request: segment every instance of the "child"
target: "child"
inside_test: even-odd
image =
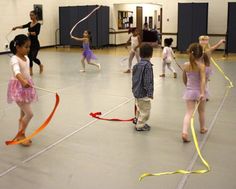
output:
[[[203,48],[204,56],[204,60],[206,67],[206,68],[212,75],[212,70],[210,66],[210,62],[211,56],[213,52],[214,51],[221,45],[226,42],[225,41],[224,39],[221,40],[217,43],[211,47],[209,43],[209,36],[200,36],[199,39],[199,43]],[[210,81],[210,73],[209,75],[206,79],[206,87],[208,87],[208,81]],[[205,100],[207,101],[210,99],[208,98]]]
[[[135,98],[135,104],[137,108],[136,114],[137,122],[136,126],[135,127],[136,131],[148,131],[150,130],[150,126],[146,124],[147,120],[149,119],[151,107],[151,99],[153,99],[154,86],[153,69],[150,60],[152,57],[153,53],[153,49],[149,44],[145,44],[141,46],[140,51],[141,61],[133,67],[132,87],[132,91]]]
[[[162,53],[162,60],[163,58],[162,67],[162,75],[161,73],[160,77],[165,77],[165,68],[167,64],[168,69],[171,70],[174,75],[174,78],[177,78],[177,74],[173,67],[171,66],[172,58],[176,59],[175,58],[175,56],[173,51],[171,47],[171,45],[173,41],[173,39],[171,38],[167,38],[164,40],[164,44],[165,46]]]
[[[15,101],[17,105],[18,105],[20,109],[19,130],[17,135],[16,140],[20,140],[25,138],[25,132],[28,125],[33,116],[31,108],[31,102],[36,101],[37,99],[36,91],[33,87],[33,82],[30,76],[29,67],[29,59],[27,55],[30,49],[30,39],[25,35],[21,34],[16,36],[13,41],[10,42],[10,49],[13,54],[10,61],[13,73],[13,77],[9,80],[7,96],[8,98],[8,103]],[[30,146],[32,142],[31,140],[27,140],[21,144],[25,146]]]
[[[129,56],[129,62],[128,69],[123,73],[131,73],[132,61],[134,57],[135,56],[137,60],[138,63],[140,61],[139,52],[139,48],[141,44],[141,40],[137,30],[136,28],[131,28],[133,29],[130,29],[129,33],[131,32],[132,34],[127,42],[127,46],[131,41],[131,48]]]
[[[205,101],[208,96],[208,92],[205,87],[206,83],[206,78],[209,74],[206,70],[206,69],[203,57],[203,49],[201,45],[197,43],[193,43],[195,44],[191,44],[188,50],[189,56],[189,62],[188,62],[184,64],[183,73],[183,81],[186,87],[183,98],[186,102],[187,107],[187,111],[184,118],[183,125],[182,138],[183,142],[191,142],[188,138],[188,130],[190,123],[191,117],[195,108],[195,106],[196,102],[200,100],[200,104],[199,104],[198,108],[200,127],[200,133],[204,134],[205,133],[207,132],[207,128],[205,126]]]
[[[96,60],[96,57],[92,51],[89,46],[91,39],[91,33],[89,31],[85,30],[83,34],[83,38],[79,38],[72,36],[72,38],[76,40],[84,42],[83,43],[83,50],[84,48],[83,54],[83,58],[81,60],[82,66],[82,70],[81,68],[80,72],[85,72],[85,58],[88,64],[96,66],[99,70],[101,69],[101,65],[96,63],[92,63],[91,60],[92,59]]]
[[[211,53],[217,49],[218,48],[224,43],[225,43],[225,40],[223,39],[219,41],[219,42],[212,46],[210,46],[209,41],[209,36],[200,36],[199,39],[199,43],[203,48],[204,53],[206,53],[209,57],[209,58],[211,57]]]

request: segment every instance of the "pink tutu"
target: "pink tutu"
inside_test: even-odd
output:
[[[15,79],[11,79],[8,84],[8,86],[7,99],[8,103],[16,102],[20,102],[29,103],[34,102],[38,100],[38,95],[37,97],[36,91],[35,89],[31,87],[27,88],[24,88],[21,84],[19,80]],[[33,87],[33,82],[30,78],[29,82]]]

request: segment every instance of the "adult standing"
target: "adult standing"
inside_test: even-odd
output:
[[[13,29],[12,30],[28,28],[28,34],[30,41],[31,39],[31,44],[30,48],[29,55],[28,54],[30,61],[30,75],[33,75],[33,62],[34,62],[39,65],[40,71],[38,72],[42,73],[43,71],[43,65],[42,65],[40,60],[37,58],[38,52],[40,48],[40,44],[38,38],[38,36],[40,32],[41,25],[38,21],[37,19],[37,15],[35,11],[31,11],[30,13],[30,17],[31,21],[24,25],[13,27]]]

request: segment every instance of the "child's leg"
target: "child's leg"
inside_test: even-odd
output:
[[[129,63],[128,61],[129,65],[128,63],[128,69],[131,70],[132,65],[132,61],[135,55],[135,52],[131,50],[129,56]]]
[[[136,116],[137,120],[140,114],[139,106],[138,105],[137,99],[135,99],[135,111],[136,109],[135,114],[135,118]]]
[[[207,132],[207,128],[205,126],[205,105],[206,101],[204,100],[205,101],[201,101],[201,103],[200,103],[198,108],[199,118],[200,128],[200,132],[203,134]]]
[[[162,75],[161,73],[160,77],[165,77],[165,72],[166,62],[164,60],[162,63]]]
[[[30,103],[18,103],[16,104],[20,107],[21,111],[21,115],[22,115],[19,128],[22,132],[23,133],[25,133],[26,127],[27,129],[28,124],[32,118],[33,116],[33,112],[32,112]]]
[[[174,73],[174,78],[177,78],[177,75],[175,70],[171,65],[171,63],[167,63],[167,65],[168,69]]]
[[[137,99],[137,107],[139,112],[138,121],[136,127],[137,128],[143,128],[145,125],[150,116],[151,105],[151,101],[149,99],[145,100],[141,99]]]
[[[82,69],[79,71],[84,72],[85,72],[85,57],[83,55],[83,58],[81,60],[82,65]]]
[[[20,113],[19,124],[19,130],[20,132],[22,128],[21,127],[21,122],[23,118],[25,115],[23,111],[21,109]]]
[[[191,116],[192,116],[195,106],[195,101],[189,100],[186,101],[187,110],[184,118],[183,125],[183,129],[182,133],[184,134],[188,134],[188,129],[190,125]]]
[[[87,60],[88,64],[95,66],[99,69],[100,69],[100,65],[101,64],[93,63],[89,60]]]
[[[174,73],[176,73],[175,69],[171,66],[171,63],[167,63],[167,66],[170,71]]]

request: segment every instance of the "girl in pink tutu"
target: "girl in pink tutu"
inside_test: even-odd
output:
[[[83,38],[79,38],[72,36],[72,38],[76,40],[84,42],[83,43],[83,48],[84,50],[82,56],[83,54],[83,57],[81,61],[82,65],[82,70],[81,68],[80,72],[85,72],[85,58],[88,64],[96,66],[99,70],[101,69],[101,65],[100,64],[91,62],[92,58],[93,60],[97,59],[93,52],[92,51],[89,46],[91,39],[91,33],[89,31],[85,30],[83,34]]]
[[[205,126],[205,106],[206,98],[208,98],[208,92],[206,88],[206,78],[208,78],[210,73],[210,70],[206,70],[206,66],[204,60],[204,58],[203,49],[201,45],[197,43],[193,43],[195,44],[191,44],[188,50],[189,56],[189,62],[188,62],[184,64],[183,73],[183,81],[186,87],[183,98],[186,102],[187,110],[184,118],[183,125],[182,138],[183,142],[189,142],[188,135],[188,130],[190,123],[191,117],[195,108],[196,101],[200,101],[198,108],[200,127],[200,133],[202,133],[203,134],[207,132],[207,128]]]
[[[20,140],[25,138],[25,132],[28,125],[33,116],[31,108],[31,102],[37,101],[37,95],[35,90],[33,87],[33,82],[30,75],[29,68],[29,59],[27,55],[30,49],[30,42],[29,38],[25,35],[21,34],[16,36],[13,41],[10,42],[10,51],[14,54],[11,58],[10,62],[13,74],[9,82],[8,87],[7,97],[8,103],[16,102],[20,109],[20,113],[19,124],[18,134],[15,140]],[[21,144],[25,146],[30,146],[32,142],[30,139],[26,141]]]

